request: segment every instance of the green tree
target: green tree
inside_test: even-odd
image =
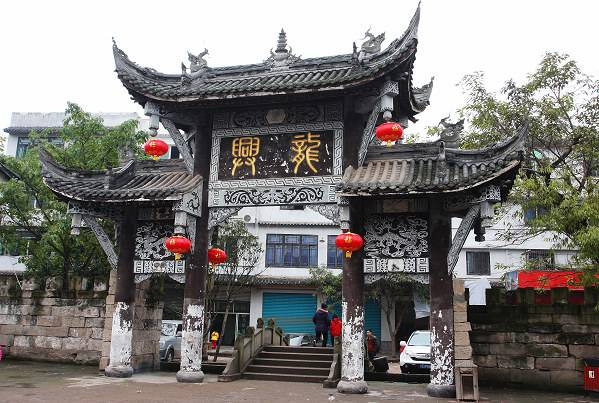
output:
[[[469,101],[459,112],[467,121],[462,147],[469,148],[484,147],[513,135],[523,124],[528,124],[529,133],[525,153],[525,162],[510,196],[511,201],[521,206],[523,211],[532,210],[538,214],[529,221],[527,230],[523,232],[508,228],[502,235],[505,240],[516,242],[522,239],[547,231],[553,234],[556,247],[568,247],[578,249],[578,262],[581,267],[591,268],[588,274],[599,271],[599,195],[597,187],[597,177],[599,165],[599,81],[583,73],[575,61],[565,54],[547,53],[535,71],[520,84],[510,79],[498,94],[486,89],[482,72],[466,76],[461,83]]]
[[[51,276],[63,278],[63,291],[68,289],[70,275],[95,276],[107,274],[109,267],[104,254],[92,233],[84,230],[78,237],[70,234],[70,218],[67,213],[67,204],[55,196],[43,183],[38,151],[39,147],[46,148],[58,162],[69,168],[86,169],[102,169],[118,165],[121,154],[128,149],[133,153],[140,149],[146,134],[137,130],[137,121],[128,121],[116,127],[110,128],[103,126],[101,118],[90,115],[74,104],[68,104],[64,126],[57,134],[64,146],[48,141],[49,131],[30,133],[32,145],[21,159],[3,157],[2,162],[18,176],[0,185],[0,216],[4,217],[0,231],[0,238],[14,242],[21,239],[21,260],[27,267],[27,275],[41,279]]]
[[[398,338],[401,325],[406,314],[409,310],[414,308],[413,301],[414,292],[428,299],[429,293],[429,285],[418,282],[411,275],[403,273],[389,273],[366,286],[366,296],[371,299],[379,301],[384,316],[391,341],[391,356],[396,357],[399,343]]]
[[[398,336],[404,318],[409,309],[413,309],[413,295],[415,291],[424,298],[428,298],[429,293],[428,286],[417,281],[409,274],[399,273],[390,273],[376,281],[366,284],[364,294],[365,299],[372,299],[380,302],[381,309],[385,317],[389,337],[392,341],[392,356],[397,356]],[[342,274],[335,274],[325,267],[310,268],[311,280],[318,293],[331,304],[340,304],[342,299]]]

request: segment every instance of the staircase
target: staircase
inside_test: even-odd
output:
[[[243,377],[247,379],[300,382],[308,382],[321,383],[328,377],[333,359],[333,347],[300,347],[278,346],[268,345],[258,354],[243,373]]]

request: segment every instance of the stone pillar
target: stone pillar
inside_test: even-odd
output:
[[[133,206],[126,206],[120,224],[118,237],[119,251],[117,266],[117,275],[114,312],[112,318],[109,366],[105,368],[105,375],[111,377],[130,377],[134,373],[131,364],[135,290],[133,267],[135,250],[135,239],[137,223],[137,208]]]
[[[364,358],[365,354],[364,335],[364,300],[363,296],[364,288],[363,259],[363,251],[352,252],[351,258],[344,258],[343,263],[342,294],[342,356],[341,379],[336,387],[340,393],[361,394],[368,392],[368,386],[364,378]],[[360,202],[351,200],[349,206],[341,206],[342,210],[349,208],[349,228],[351,232],[357,233],[363,236],[363,213]]]
[[[451,398],[455,397],[454,364],[454,324],[453,301],[453,284],[452,279],[448,272],[447,256],[451,245],[451,218],[443,209],[442,199],[430,200],[429,209],[430,241],[429,275],[430,281],[430,300],[431,358],[430,384],[426,387],[429,396],[436,397]]]
[[[209,127],[204,127],[203,130],[199,130],[196,135],[194,159],[194,174],[200,174],[203,178],[201,217],[196,219],[195,240],[191,257],[188,259],[185,272],[185,282],[183,308],[183,325],[181,345],[181,364],[176,376],[178,382],[193,383],[199,383],[203,382],[204,375],[201,369],[202,357],[205,298],[206,274],[208,267],[208,261],[207,252],[209,244],[209,237],[208,222],[209,218],[208,205],[208,184],[210,161],[211,138]]]

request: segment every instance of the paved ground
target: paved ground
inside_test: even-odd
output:
[[[102,402],[215,402],[286,402],[360,402],[364,403],[394,401],[430,402],[439,401],[448,402],[452,400],[439,400],[426,397],[425,385],[396,383],[374,382],[369,383],[370,391],[367,395],[341,395],[334,390],[322,388],[320,384],[310,384],[241,380],[230,383],[218,383],[214,375],[207,375],[204,384],[177,384],[173,373],[154,373],[138,374],[128,380],[109,378],[99,375],[96,368],[68,365],[12,361],[0,361],[0,402],[12,403],[25,402],[55,402],[66,403],[83,402],[87,403]],[[499,389],[482,389],[481,400],[495,402],[592,402],[592,400],[582,395],[552,394],[543,392]]]

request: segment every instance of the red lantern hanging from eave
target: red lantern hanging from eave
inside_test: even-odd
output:
[[[403,133],[403,129],[399,123],[389,121],[381,124],[375,129],[376,137],[383,143],[390,147],[397,141],[401,139]]]
[[[167,153],[169,148],[168,144],[162,140],[158,139],[150,139],[145,143],[144,148],[146,154],[152,156],[153,159],[156,160],[161,156]]]
[[[360,235],[349,232],[344,233],[340,234],[336,237],[335,243],[337,248],[343,250],[345,253],[346,258],[350,258],[352,256],[352,252],[356,251],[362,248],[364,243],[363,239]]]
[[[183,254],[189,253],[191,249],[191,241],[187,238],[181,235],[173,235],[165,240],[165,245],[167,249],[175,255],[175,260],[179,260]]]
[[[218,264],[220,264],[226,262],[227,258],[226,252],[221,249],[217,248],[210,248],[208,251],[208,259],[210,263],[213,267]]]

